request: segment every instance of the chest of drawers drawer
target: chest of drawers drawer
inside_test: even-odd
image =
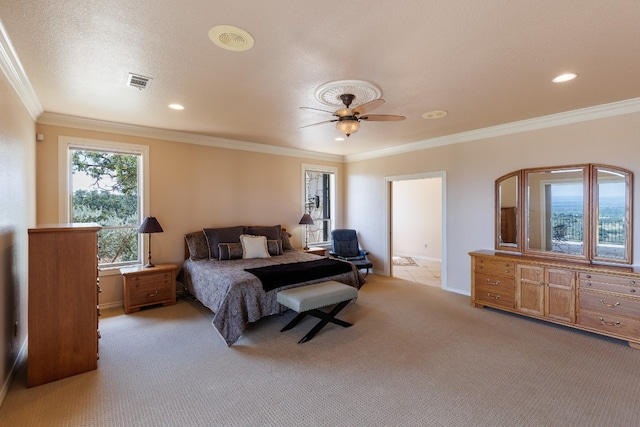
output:
[[[627,297],[622,295],[588,290],[581,290],[579,296],[579,304],[580,310],[588,310],[594,312],[598,312],[610,316],[624,316],[632,318],[640,319],[640,298]]]
[[[604,313],[581,309],[579,313],[579,325],[597,330],[608,335],[613,335],[625,339],[636,341],[640,339],[640,320],[608,313]]]
[[[580,289],[588,289],[611,292],[640,297],[640,282],[637,282],[635,279],[622,276],[617,276],[602,274],[581,272],[578,277]]]
[[[508,261],[497,260],[493,260],[481,258],[477,258],[474,263],[475,272],[484,274],[515,278],[515,263]]]
[[[484,285],[476,285],[475,292],[475,299],[476,301],[499,307],[507,308],[511,310],[515,309],[516,299],[513,284],[510,289],[504,286]]]

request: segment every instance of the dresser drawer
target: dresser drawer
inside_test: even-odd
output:
[[[636,340],[640,339],[640,320],[593,311],[581,309],[579,313],[579,325],[597,330],[609,335],[615,335]]]
[[[477,285],[475,289],[475,301],[484,304],[505,308],[512,310],[515,308],[515,292],[513,286],[509,291],[502,286],[484,285],[479,286]]]
[[[475,273],[475,284],[476,288],[482,287],[488,289],[499,290],[503,292],[515,292],[515,279],[507,277],[494,275],[490,275],[482,273]]]
[[[640,319],[640,298],[631,298],[616,294],[606,293],[582,289],[581,288],[579,296],[580,309],[583,309],[613,316],[625,316]]]
[[[640,281],[637,281],[632,278],[602,274],[597,274],[581,272],[579,275],[579,287],[582,289],[590,289],[613,292],[640,297]]]
[[[510,261],[498,260],[482,258],[476,258],[474,264],[475,271],[490,275],[496,275],[513,278],[515,277],[515,263]]]

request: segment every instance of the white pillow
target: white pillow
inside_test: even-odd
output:
[[[267,240],[265,236],[257,236],[242,234],[244,235],[240,235],[240,240],[242,245],[243,251],[243,259],[260,258],[271,258],[268,249]]]

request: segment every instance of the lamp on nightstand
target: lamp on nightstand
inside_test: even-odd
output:
[[[138,233],[149,234],[148,251],[148,262],[143,266],[146,268],[154,267],[154,264],[151,263],[151,238],[150,234],[155,233],[164,232],[161,226],[155,217],[149,216],[144,219],[138,230]]]
[[[311,216],[307,213],[304,213],[299,223],[301,225],[305,225],[305,245],[303,249],[303,250],[307,250],[309,249],[308,244],[308,225],[310,225],[314,224],[314,221]]]

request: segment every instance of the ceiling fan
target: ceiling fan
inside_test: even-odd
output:
[[[344,108],[339,109],[334,112],[308,107],[299,107],[305,109],[320,111],[332,114],[336,118],[300,127],[303,128],[332,122],[336,122],[336,128],[343,132],[348,137],[359,130],[360,125],[360,121],[402,121],[407,117],[395,115],[367,115],[367,113],[381,106],[385,101],[382,99],[376,99],[353,108],[349,108],[355,98],[354,94],[343,94],[339,96],[345,106]]]

